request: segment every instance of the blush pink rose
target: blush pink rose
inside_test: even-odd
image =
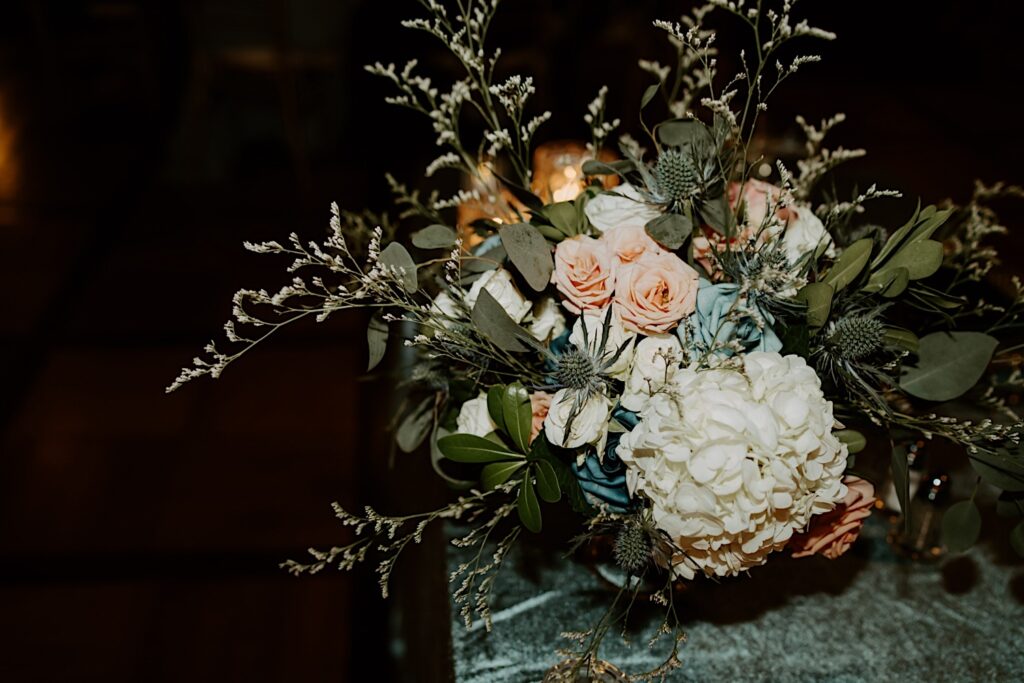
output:
[[[665,332],[673,328],[684,318],[694,312],[699,279],[698,272],[672,253],[664,252],[659,254],[645,253],[633,263],[621,267],[616,287],[615,303],[622,322],[627,329],[646,334],[656,334]]]
[[[532,414],[531,434],[530,439],[531,442],[539,435],[543,428],[544,421],[547,416],[550,409],[552,399],[552,395],[542,391],[537,391],[530,395]]]
[[[739,213],[741,201],[744,205],[744,224],[756,231],[761,227],[765,220],[769,209],[776,206],[775,216],[780,224],[785,225],[790,219],[794,217],[793,212],[789,207],[779,207],[778,204],[782,195],[782,190],[778,187],[766,182],[755,179],[748,179],[745,183],[731,182],[728,187],[728,199],[735,212]],[[742,185],[742,196],[739,194]]]
[[[650,237],[643,226],[633,225],[619,227],[604,233],[601,238],[618,258],[620,263],[630,263],[637,260],[646,253],[659,254],[663,251],[656,241]]]
[[[804,557],[819,553],[830,559],[835,559],[846,552],[859,536],[865,519],[869,516],[875,501],[873,484],[856,476],[846,476],[843,481],[849,489],[846,497],[832,511],[813,517],[808,529],[804,533],[795,535],[789,543],[793,557]]]
[[[612,299],[615,287],[617,259],[605,243],[588,236],[581,235],[564,240],[558,244],[555,253],[555,265],[551,280],[564,297],[563,305],[573,313],[578,314],[584,310],[602,308]]]

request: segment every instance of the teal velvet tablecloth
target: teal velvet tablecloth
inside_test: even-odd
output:
[[[681,651],[682,667],[668,675],[670,681],[828,681],[832,682],[889,681],[1024,681],[1024,566],[980,548],[940,564],[916,564],[896,558],[885,543],[885,524],[873,519],[855,548],[837,560],[776,558],[745,576],[720,582],[698,581],[687,590],[679,611],[685,622],[687,639]],[[564,644],[560,632],[585,629],[596,623],[613,596],[589,569],[553,554],[525,546],[507,561],[494,587],[494,630],[488,635],[479,622],[467,631],[453,609],[452,632],[455,678],[458,683],[520,683],[541,681],[546,670],[560,660],[555,650]],[[615,632],[606,638],[601,657],[633,673],[650,668],[662,661],[664,650],[648,651],[646,643],[661,619],[660,612],[648,605],[636,611],[628,645]],[[453,569],[462,555],[452,548],[448,563]]]

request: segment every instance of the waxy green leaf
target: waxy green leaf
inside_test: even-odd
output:
[[[487,463],[519,458],[523,456],[514,453],[504,446],[491,440],[470,434],[457,433],[438,439],[438,447],[445,457],[456,462],[471,463]]]
[[[535,533],[540,533],[542,526],[541,513],[537,496],[532,483],[527,476],[520,487],[517,502],[517,511],[522,524],[529,530]]]
[[[541,498],[548,503],[555,503],[562,497],[557,475],[551,463],[546,460],[537,460],[531,466],[537,477],[537,490]]]
[[[486,465],[483,469],[481,475],[481,482],[486,490],[491,490],[504,483],[513,475],[526,464],[524,461],[505,461]]]
[[[828,272],[823,282],[832,286],[836,293],[841,290],[857,279],[863,270],[869,259],[874,241],[870,238],[864,238],[855,242],[845,249],[837,261]]]
[[[901,389],[916,397],[933,401],[948,401],[960,396],[972,388],[982,376],[998,344],[995,338],[980,332],[957,331],[932,333],[920,339],[917,366],[905,367],[899,383]]]
[[[526,454],[530,449],[530,438],[532,426],[532,409],[529,395],[525,388],[519,383],[515,382],[506,387],[502,400],[502,412],[504,425],[506,430],[521,453]]]
[[[966,551],[976,543],[980,533],[982,520],[979,511],[972,500],[957,502],[949,508],[943,516],[942,525],[942,537],[943,543],[951,553],[960,553]]]
[[[834,290],[831,285],[821,282],[806,284],[797,294],[797,299],[807,304],[807,321],[809,326],[813,328],[819,328],[825,325],[829,317]]]

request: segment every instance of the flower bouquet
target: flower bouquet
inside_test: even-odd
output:
[[[374,555],[384,595],[397,554],[436,520],[462,522],[455,545],[475,552],[451,574],[455,599],[467,624],[479,618],[490,628],[489,598],[497,571],[517,540],[544,531],[544,516],[558,504],[577,513],[579,544],[610,538],[613,558],[627,578],[601,623],[573,632],[562,676],[598,671],[600,641],[643,585],[667,612],[660,633],[672,639],[664,665],[639,676],[658,677],[677,665],[681,633],[673,602],[676,582],[741,574],[779,554],[839,556],[853,543],[874,502],[873,485],[857,473],[854,456],[871,436],[893,442],[892,475],[902,507],[907,506],[907,462],[894,434],[905,432],[958,443],[982,482],[1002,490],[1000,506],[1021,515],[1024,463],[1019,448],[1021,422],[1003,396],[1021,381],[1018,370],[997,377],[988,369],[1015,349],[1002,341],[1019,326],[1024,294],[1018,281],[1002,306],[978,299],[978,285],[997,261],[988,237],[1005,231],[987,202],[1020,189],[980,186],[968,206],[919,206],[902,225],[880,226],[863,222],[866,204],[899,194],[873,186],[844,200],[821,183],[838,164],[861,156],[864,151],[826,148],[825,137],[842,115],[815,126],[799,119],[807,144],[794,169],[761,159],[752,135],[770,94],[815,57],[793,51],[794,45],[835,36],[793,16],[794,0],[783,0],[776,9],[743,0],[713,0],[675,22],[654,22],[675,48],[676,63],[640,62],[641,74],[652,79],[639,104],[636,132],[609,143],[621,120],[607,117],[603,88],[583,116],[591,137],[557,193],[533,169],[533,136],[552,113],[529,114],[530,77],[495,78],[500,52],[485,45],[498,0],[420,1],[428,16],[402,23],[444,42],[463,74],[443,89],[417,71],[417,64],[368,66],[398,90],[388,101],[427,116],[443,153],[425,169],[426,179],[451,168],[465,181],[450,199],[413,190],[389,176],[400,212],[397,218],[332,210],[329,233],[322,243],[299,238],[245,245],[251,252],[286,255],[293,280],[278,291],[240,290],[226,329],[230,352],[211,345],[169,388],[204,375],[216,377],[243,353],[288,323],[356,308],[368,310],[369,371],[382,360],[390,341],[400,336],[415,358],[401,384],[407,398],[398,413],[396,439],[402,451],[428,450],[436,473],[461,493],[444,508],[404,518],[335,509],[356,540],[285,564],[295,574],[336,566],[346,570]],[[717,16],[750,35],[736,74],[720,74],[711,20]],[[972,497],[948,510],[943,529],[949,548],[964,549],[976,540],[981,518]],[[968,395],[992,417],[972,420],[957,416],[954,400]],[[481,138],[469,140],[460,131],[467,118],[483,127]],[[1024,525],[1017,525],[1011,540],[1024,551]]]

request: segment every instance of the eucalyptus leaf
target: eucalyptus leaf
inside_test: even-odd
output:
[[[920,339],[917,366],[905,367],[899,385],[906,392],[916,397],[933,401],[948,401],[962,395],[973,387],[981,377],[992,357],[998,342],[995,338],[980,332],[957,331],[932,333]]]
[[[551,222],[554,227],[566,236],[573,236],[578,234],[578,216],[575,207],[572,202],[557,202],[544,207],[543,215]]]
[[[729,222],[732,215],[729,206],[727,197],[723,194],[715,198],[705,198],[701,202],[698,209],[701,217],[711,228],[720,234],[727,235],[731,226]]]
[[[909,274],[909,279],[914,280],[926,278],[935,273],[942,265],[944,254],[942,243],[928,239],[921,241],[909,243],[894,254],[885,266],[885,270],[901,267],[906,268]]]
[[[878,268],[897,248],[918,223],[921,212],[920,203],[919,199],[914,213],[908,222],[892,233],[871,264],[872,268]]]
[[[661,143],[669,146],[680,147],[700,141],[705,142],[711,142],[711,135],[704,124],[698,120],[688,118],[670,120],[659,124],[656,128],[656,136]]]
[[[907,287],[910,281],[908,268],[901,267],[887,268],[872,274],[862,289],[866,292],[879,293],[886,298],[892,298],[902,293]]]
[[[432,249],[451,248],[455,244],[457,237],[456,232],[451,228],[447,226],[439,224],[432,224],[412,234],[411,239],[413,245],[421,249]]]
[[[688,217],[681,214],[665,213],[646,224],[646,231],[656,242],[673,251],[681,247],[690,236],[693,229],[692,221]]]
[[[523,525],[529,530],[535,533],[540,533],[542,526],[541,513],[537,496],[532,483],[527,476],[520,487],[517,502],[517,509],[519,517]]]
[[[499,231],[501,241],[511,262],[522,275],[532,289],[539,292],[544,290],[549,284],[554,267],[551,247],[543,235],[533,225],[522,223],[503,226]]]
[[[533,468],[536,474],[537,480],[537,491],[543,501],[550,503],[554,503],[561,499],[561,491],[556,473],[552,465],[547,460],[538,460],[533,464]]]
[[[544,207],[543,201],[529,190],[495,172],[495,175],[507,188],[512,193],[514,197],[532,212],[542,212]]]
[[[545,225],[536,225],[535,227],[549,242],[557,243],[567,238],[567,235],[559,230],[553,227]]]
[[[526,464],[524,461],[509,461],[493,463],[484,466],[481,475],[481,482],[486,490],[491,490],[504,483],[513,475]]]
[[[819,328],[825,325],[829,317],[834,290],[831,285],[821,282],[806,284],[797,294],[797,299],[807,304],[807,321],[809,326],[813,328]]]
[[[1019,454],[1015,456],[1008,451],[1003,450],[989,451],[979,449],[975,452],[967,454],[974,470],[981,476],[984,481],[1005,491],[1014,492],[1024,492],[1024,460]]]
[[[582,166],[583,173],[587,176],[610,175],[622,175],[631,171],[634,169],[634,165],[627,160],[623,160],[607,162],[592,159],[584,162]]]
[[[485,336],[500,349],[511,352],[523,352],[528,349],[523,343],[520,331],[525,332],[508,314],[505,310],[486,289],[481,289],[471,316],[474,326]]]
[[[470,434],[457,433],[438,439],[438,447],[445,457],[456,462],[471,463],[488,463],[523,457],[514,453],[502,445],[491,440]]]
[[[383,358],[386,352],[389,333],[389,328],[387,323],[379,313],[370,318],[367,331],[368,353],[368,359],[367,372],[372,371],[380,362]]]
[[[397,430],[395,436],[396,443],[403,452],[410,453],[416,450],[425,439],[433,427],[434,421],[433,407],[436,399],[431,396],[422,400],[414,409],[407,413]]]
[[[502,400],[502,408],[503,420],[506,430],[521,453],[525,454],[530,451],[530,439],[532,427],[532,409],[529,395],[525,388],[519,383],[515,382],[506,387]]]
[[[996,512],[998,516],[1011,518],[1016,517],[1024,517],[1024,493],[1008,491],[1002,491],[996,503]]]
[[[411,256],[402,244],[393,241],[381,251],[379,258],[380,263],[396,270],[396,273],[400,273],[400,281],[406,292],[415,293],[418,289],[417,267]]]
[[[854,281],[860,275],[868,261],[873,245],[873,240],[869,238],[864,238],[855,242],[845,249],[839,258],[829,271],[823,282],[832,286],[835,292],[840,291]]]
[[[854,454],[861,452],[866,447],[867,441],[863,434],[855,430],[847,429],[835,431],[835,435],[841,442],[846,444],[849,453]]]
[[[972,500],[957,502],[949,508],[943,516],[942,525],[942,537],[943,543],[951,553],[960,553],[966,551],[975,544],[979,536],[981,527],[981,516],[976,506]]]
[[[657,93],[661,85],[660,80],[659,82],[651,85],[646,89],[641,99],[640,107],[643,109],[647,106]]]
[[[929,206],[926,210],[922,212],[920,218],[925,220],[921,221],[908,239],[908,243],[913,243],[929,239],[935,231],[945,223],[952,214],[954,210],[953,208],[939,211],[933,206]],[[927,216],[926,213],[930,208],[931,211]]]
[[[920,343],[918,338],[914,333],[907,330],[891,328],[887,328],[883,333],[883,337],[888,344],[901,348],[916,354],[918,353]]]

